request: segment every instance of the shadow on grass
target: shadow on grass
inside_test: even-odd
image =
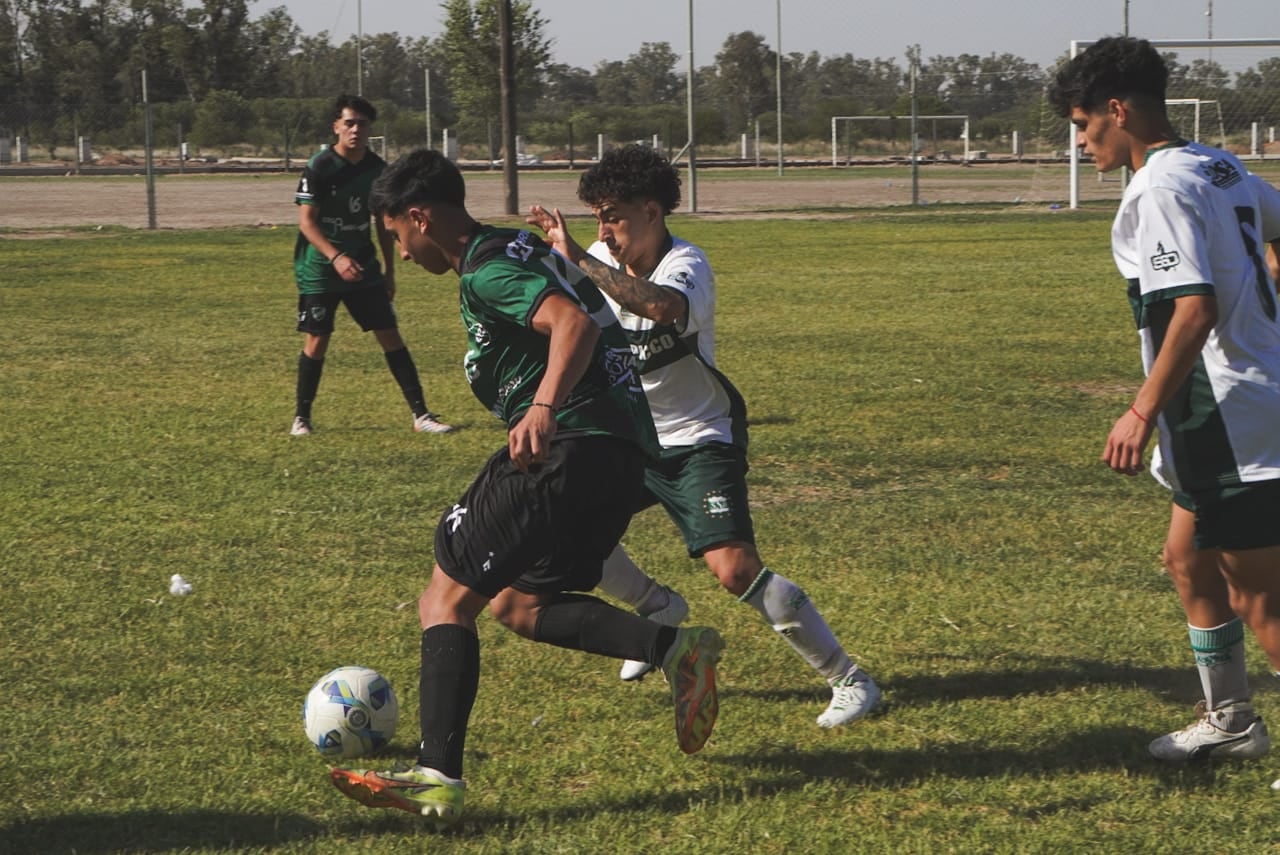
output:
[[[999,656],[999,662],[1003,667],[997,670],[963,670],[963,665],[943,673],[936,673],[937,656],[931,656],[933,670],[904,675],[873,674],[894,705],[904,705],[990,698],[1012,698],[1031,695],[1049,695],[1090,686],[1140,687],[1175,702],[1193,705],[1201,696],[1201,688],[1195,668],[1148,667],[1064,658],[1037,657],[1019,654]],[[783,690],[758,690],[736,687],[722,688],[721,695],[728,698],[735,695],[771,700],[813,700],[829,698],[829,693],[821,687]],[[970,657],[960,657],[965,664],[977,664]]]
[[[802,791],[818,781],[835,781],[850,788],[850,793],[867,789],[887,790],[918,787],[940,779],[967,780],[1046,779],[1102,771],[1123,771],[1127,779],[1150,778],[1169,790],[1188,792],[1208,790],[1217,785],[1217,770],[1212,764],[1172,767],[1158,763],[1145,755],[1145,733],[1130,727],[1102,727],[1024,746],[992,746],[981,741],[890,750],[865,749],[802,751],[780,748],[742,754],[718,755],[711,749],[699,759],[709,764],[736,767],[729,786],[714,784],[686,790],[678,787],[617,798],[594,798],[587,802],[515,814],[502,811],[475,811],[448,834],[471,837],[543,824],[558,825],[607,814],[650,813],[679,816],[697,804],[733,805]],[[1097,793],[1065,798],[1023,808],[1016,813],[1031,820],[1062,812],[1083,812],[1114,799],[1114,793]]]
[[[326,827],[297,814],[252,814],[212,810],[167,811],[146,810],[119,814],[79,813],[73,816],[57,816],[18,821],[0,830],[0,848],[3,852],[62,855],[129,851],[141,853],[170,852],[192,849],[235,851],[308,840],[327,833]]]

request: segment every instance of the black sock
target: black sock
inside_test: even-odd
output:
[[[658,624],[632,613],[614,607],[594,597],[577,594],[562,593],[540,607],[534,631],[534,640],[557,646],[620,659],[635,659],[659,666],[676,637],[676,629]]]
[[[479,643],[477,636],[460,625],[442,624],[428,628],[422,633],[420,683],[419,687],[421,740],[417,763],[454,778],[462,778],[463,754],[469,717],[478,691],[480,668]]]
[[[416,418],[428,412],[424,399],[424,393],[415,364],[406,346],[397,350],[384,353],[386,361],[407,402]]]
[[[295,416],[310,420],[312,404],[316,395],[322,374],[324,363],[324,359],[314,359],[301,352],[299,356],[296,392],[296,405]]]

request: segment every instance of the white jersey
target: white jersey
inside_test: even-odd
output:
[[[631,343],[660,443],[664,448],[692,446],[715,441],[746,447],[746,408],[737,390],[715,367],[715,324],[716,282],[709,263],[701,248],[673,236],[655,270],[646,278],[653,283],[680,292],[688,304],[687,322],[681,327],[662,325],[627,311],[605,293]],[[588,254],[616,269],[621,268],[604,243],[597,241],[589,247]]]
[[[1152,475],[1174,490],[1193,492],[1280,478],[1280,327],[1275,286],[1265,268],[1265,242],[1280,237],[1280,192],[1246,170],[1232,154],[1195,143],[1177,143],[1152,151],[1127,188],[1112,228],[1112,248],[1117,267],[1129,283],[1129,295],[1141,338],[1144,371],[1150,372],[1172,313],[1171,300],[1185,295],[1214,295],[1219,316],[1191,373],[1159,417],[1159,443],[1152,460]]]

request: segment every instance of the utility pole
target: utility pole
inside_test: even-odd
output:
[[[777,26],[776,73],[776,113],[777,135],[777,168],[779,177],[783,175],[784,166],[783,143],[782,82],[782,9],[781,0],[776,0]]]
[[[688,7],[688,32],[689,36],[688,51],[687,98],[687,141],[689,168],[690,211],[696,213],[698,209],[697,202],[696,163],[694,115],[694,89],[695,85],[693,24],[694,20],[694,0],[689,0]]]
[[[502,146],[504,151],[503,166],[504,183],[506,188],[505,211],[509,216],[519,214],[518,191],[518,178],[515,147],[516,123],[514,88],[514,54],[511,0],[501,0],[498,4],[500,44],[500,84]]]

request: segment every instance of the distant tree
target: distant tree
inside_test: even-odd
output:
[[[543,76],[543,84],[539,92],[539,102],[562,109],[578,107],[596,102],[599,97],[597,89],[597,82],[590,71],[561,64],[547,66]]]
[[[497,0],[448,0],[443,4],[445,11],[445,28],[440,40],[447,67],[449,84],[463,124],[469,125],[473,133],[491,121],[496,123],[500,114],[500,44]],[[550,60],[550,40],[545,34],[547,22],[533,7],[530,0],[511,0],[512,37],[515,47],[515,95],[518,111],[529,111],[536,101],[540,79]]]
[[[638,52],[628,57],[624,63],[624,70],[630,79],[633,92],[632,104],[668,104],[680,94],[682,86],[681,77],[674,71],[679,57],[668,42],[642,43]]]
[[[396,34],[388,33],[367,37],[364,42],[363,63],[365,79],[364,91],[366,96],[386,105],[393,104],[407,106],[413,103],[411,97],[420,76],[420,69],[410,56]]]
[[[246,140],[244,118],[252,113],[249,103],[236,92],[223,90],[212,90],[198,104],[190,137],[193,142],[202,146],[229,146]]]
[[[243,90],[251,75],[252,68],[249,63],[250,43],[248,37],[248,17],[247,0],[202,0],[201,45],[206,81],[208,89]]]
[[[327,97],[331,99],[339,93],[356,91],[356,59],[354,38],[341,47],[333,45],[327,32],[322,32],[313,37],[303,36],[290,65],[291,90],[297,95],[305,97]]]
[[[766,45],[764,37],[753,32],[746,31],[729,35],[716,57],[716,89],[728,113],[728,127],[748,131],[756,116],[769,108],[774,99],[773,69],[775,61],[773,51]]]
[[[301,31],[284,7],[274,7],[246,27],[245,36],[248,42],[248,60],[253,73],[250,84],[245,87],[245,94],[254,97],[296,97],[303,94],[292,90],[290,77],[288,73],[301,36]]]

